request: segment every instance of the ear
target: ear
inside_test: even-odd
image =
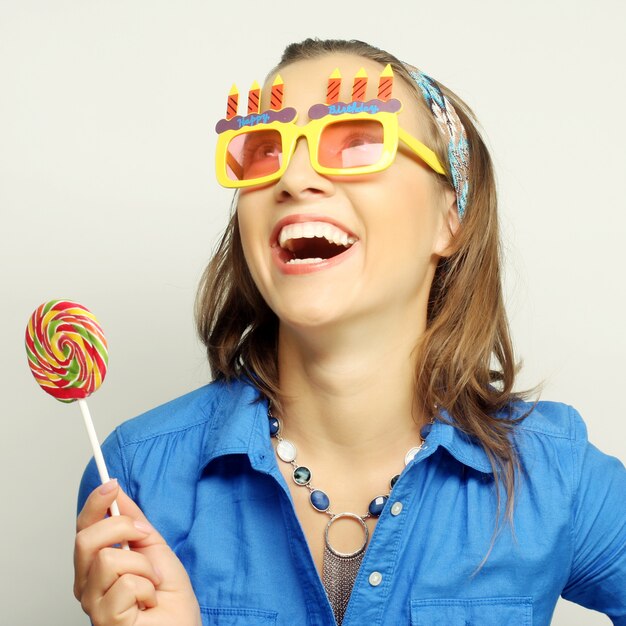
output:
[[[447,188],[442,191],[440,230],[433,249],[433,253],[441,257],[447,257],[451,255],[454,250],[453,240],[460,226],[455,192],[451,188]]]

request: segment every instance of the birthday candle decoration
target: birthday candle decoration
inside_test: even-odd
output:
[[[257,81],[254,81],[249,91],[248,96],[248,103],[247,114],[259,114],[260,98],[260,87]]]
[[[380,75],[378,89],[377,97],[383,101],[387,101],[391,96],[393,84],[393,71],[390,64],[388,64],[384,69]]]
[[[239,93],[235,84],[233,84],[228,97],[227,106],[226,119],[229,120],[233,118],[237,114],[238,104],[238,97]]]
[[[329,105],[338,102],[339,98],[341,83],[341,75],[338,68],[336,68],[329,77],[328,81],[327,90],[326,104]]]
[[[284,89],[284,84],[282,79],[280,75],[277,75],[272,85],[270,97],[270,109],[275,110],[279,110],[282,108]]]
[[[353,84],[352,93],[352,101],[362,101],[365,99],[365,95],[367,84],[368,78],[364,68],[361,68],[355,76]]]

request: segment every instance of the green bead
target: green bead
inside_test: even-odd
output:
[[[293,470],[293,479],[296,484],[303,486],[307,485],[310,481],[312,476],[311,472],[306,466],[300,466]]]

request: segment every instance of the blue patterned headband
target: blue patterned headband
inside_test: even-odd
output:
[[[419,88],[434,117],[438,127],[448,142],[448,162],[453,184],[456,194],[459,219],[462,219],[465,212],[469,187],[469,147],[465,129],[453,106],[432,78],[412,66],[405,64],[406,68]]]

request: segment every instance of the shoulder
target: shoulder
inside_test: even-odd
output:
[[[514,402],[503,416],[518,417],[528,414],[515,428],[515,444],[523,465],[534,476],[534,480],[541,482],[558,478],[575,493],[586,480],[597,481],[611,477],[623,482],[624,478],[624,467],[620,460],[602,452],[589,441],[587,427],[583,418],[577,409],[565,403],[550,401],[542,401],[535,404],[526,402]]]
[[[236,405],[241,396],[246,394],[248,386],[238,381],[231,383],[220,381],[214,381],[204,386],[152,409],[119,425],[115,430],[120,446],[136,445],[151,439],[173,436],[184,431],[191,430],[203,429],[211,425],[217,413],[227,405]]]
[[[528,467],[537,468],[539,464],[545,466],[545,470],[553,474],[555,457],[559,459],[559,469],[569,476],[576,472],[576,465],[580,461],[581,449],[588,445],[587,427],[580,413],[572,406],[561,402],[549,401],[531,402],[515,401],[500,416],[514,418],[523,418],[514,429],[514,442],[521,460]]]
[[[110,475],[119,478],[122,487],[160,530],[170,545],[176,545],[186,534],[194,514],[197,485],[202,470],[214,455],[225,450],[245,451],[245,442],[250,439],[251,419],[258,411],[253,402],[259,397],[255,387],[240,381],[229,382],[215,381],[120,424],[101,446]],[[79,492],[79,511],[86,498],[100,481],[93,459],[85,471]]]
[[[106,462],[129,495],[148,507],[154,494],[168,492],[180,494],[184,491],[192,495],[200,470],[218,454],[228,452],[246,452],[254,417],[258,411],[258,390],[248,383],[240,381],[227,382],[215,381],[120,424],[103,443],[102,448]],[[85,494],[99,482],[94,464],[90,463],[84,476]]]
[[[540,401],[535,404],[528,402],[518,401],[511,404],[506,414],[514,418],[526,416],[518,425],[517,430],[522,432],[531,433],[548,439],[565,440],[572,442],[587,442],[587,430],[584,420],[578,411],[570,405],[561,402],[551,401]]]

